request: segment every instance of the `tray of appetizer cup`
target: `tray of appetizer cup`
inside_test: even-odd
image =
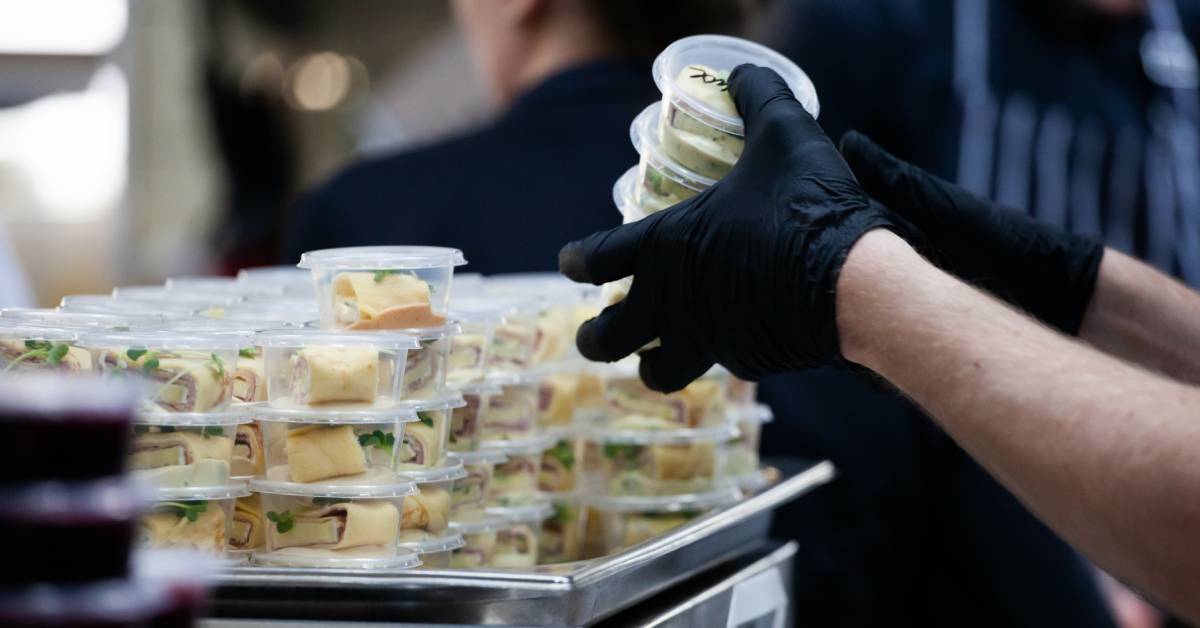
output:
[[[581,625],[594,622],[635,604],[701,572],[750,552],[767,538],[772,510],[830,481],[835,474],[830,462],[814,462],[753,495],[680,522],[678,526],[613,554],[571,562],[527,568],[483,567],[494,560],[504,519],[493,512],[450,525],[452,531],[463,536],[464,546],[452,551],[449,569],[361,572],[336,572],[326,569],[247,567],[232,568],[219,578],[213,608],[215,616],[274,619],[359,619],[470,624]],[[538,552],[549,546],[545,530],[554,523],[556,497],[550,497],[550,515],[542,520]],[[594,526],[576,521],[582,530]]]

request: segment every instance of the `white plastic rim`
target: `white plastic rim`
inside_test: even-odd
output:
[[[240,406],[241,411],[248,416],[260,421],[285,423],[339,425],[349,424],[353,425],[376,424],[392,422],[408,423],[417,421],[418,417],[413,409],[405,407],[377,408],[368,408],[348,410],[324,410],[304,408],[278,408],[269,406],[266,401]]]
[[[424,539],[416,541],[400,541],[397,546],[403,551],[420,555],[450,551],[461,548],[466,544],[462,534],[454,533],[445,536],[431,539]]]
[[[0,319],[0,337],[21,337],[31,340],[41,340],[74,343],[79,339],[80,335],[78,331],[64,328],[33,324],[28,324]]]
[[[701,493],[659,496],[615,496],[603,495],[591,496],[585,499],[586,504],[601,510],[613,512],[634,512],[665,513],[682,512],[719,507],[733,504],[741,499],[743,493],[737,488],[731,486],[717,490]]]
[[[251,492],[245,484],[238,483],[209,487],[151,487],[138,485],[137,489],[141,502],[150,504],[167,501],[203,501],[232,499],[249,496]]]
[[[192,333],[196,332],[229,335],[241,338],[247,345],[257,332],[286,328],[287,326],[278,322],[264,319],[250,320],[234,320],[222,318],[212,318],[204,316],[198,312],[192,317],[164,322],[161,330]]]
[[[406,552],[394,556],[365,558],[328,556],[324,555],[306,555],[275,551],[276,552],[255,553],[253,559],[256,564],[267,566],[313,568],[319,569],[323,568],[343,570],[406,570],[421,566],[421,561],[416,554]]]
[[[517,506],[495,507],[488,507],[486,511],[488,515],[498,517],[508,524],[523,523],[540,523],[553,515],[554,510],[551,504],[543,500],[539,503]]]
[[[277,495],[305,497],[322,497],[356,499],[382,499],[408,497],[417,494],[418,490],[414,482],[402,480],[397,477],[397,481],[387,484],[361,485],[357,484],[341,484],[329,482],[301,483],[256,479],[250,481],[250,488],[256,492]]]
[[[255,335],[255,342],[265,347],[303,347],[311,345],[324,346],[374,346],[398,350],[403,349],[419,349],[421,345],[416,338],[409,334],[386,331],[333,331],[308,328],[294,328],[283,330],[264,331]]]
[[[499,394],[503,392],[502,387],[497,384],[485,382],[463,384],[459,389],[462,395],[473,395],[477,396]]]
[[[481,450],[471,451],[453,451],[446,454],[448,458],[460,460],[464,465],[469,464],[498,464],[506,462],[508,458],[503,452],[491,450]]]
[[[236,278],[238,282],[249,283],[296,285],[311,285],[311,274],[291,265],[275,265],[240,269]]]
[[[414,482],[418,485],[443,482],[465,478],[468,475],[461,460],[448,459],[437,466],[418,469],[405,470],[397,472],[401,479]]]
[[[178,332],[157,330],[137,332],[98,332],[81,334],[78,341],[82,345],[92,347],[129,347],[162,350],[183,349],[206,350],[238,350],[246,344],[245,339],[236,334],[200,332]]]
[[[735,439],[740,434],[735,425],[725,424],[708,427],[660,429],[613,429],[602,427],[595,427],[584,430],[583,435],[587,440],[594,442],[642,445],[704,443],[723,443]]]
[[[222,426],[234,426],[251,422],[251,417],[243,410],[244,405],[237,408],[219,412],[201,413],[175,413],[139,411],[134,415],[133,425],[154,426],[189,427]]]
[[[107,314],[95,312],[72,312],[53,309],[17,308],[0,309],[0,325],[9,323],[33,325],[64,329],[106,329],[110,330],[159,328],[164,322],[163,316],[154,314]]]
[[[774,414],[770,407],[765,404],[757,403],[751,404],[743,404],[730,407],[727,412],[731,420],[740,421],[756,422],[762,424],[768,423],[774,420]]]
[[[111,297],[116,300],[137,303],[147,307],[156,307],[162,304],[196,307],[225,307],[234,305],[243,301],[245,297],[237,295],[204,293],[191,293],[184,291],[171,291],[162,286],[126,286],[114,288],[111,293]]]
[[[186,277],[172,277],[167,279],[164,284],[164,288],[169,292],[191,292],[204,295],[233,296],[239,297],[250,296],[282,296],[285,292],[282,286],[254,285],[239,281],[232,277],[192,276]]]
[[[497,531],[506,527],[509,523],[500,516],[488,514],[478,519],[462,521],[455,520],[450,522],[449,526],[452,531],[464,535],[476,534]]]
[[[621,175],[614,184],[612,193],[614,204],[623,217],[625,223],[633,222],[648,215],[640,209],[634,200],[633,195],[638,176],[638,167],[634,166]]]
[[[456,322],[450,322],[441,326],[421,328],[409,328],[397,330],[398,332],[411,336],[421,342],[439,340],[461,333],[461,326]],[[382,333],[377,331],[371,331],[369,332],[362,332],[369,334]]]
[[[666,155],[661,149],[657,127],[661,114],[662,102],[655,102],[645,108],[633,121],[630,128],[630,134],[635,150],[642,156],[646,157],[648,162],[673,181],[698,193],[703,191],[715,184],[717,180],[695,172]]]
[[[424,246],[364,246],[317,250],[303,253],[297,267],[307,269],[323,268],[331,270],[419,269],[462,266],[467,263],[461,251],[453,248]]]
[[[820,107],[815,87],[809,77],[793,62],[772,49],[744,39],[721,35],[694,35],[677,40],[661,52],[653,63],[652,73],[659,90],[680,104],[682,108],[718,129],[739,135],[744,135],[744,126],[741,118],[714,111],[709,106],[673,87],[674,78],[688,65],[701,64],[720,70],[733,71],[738,65],[749,63],[774,70],[787,82],[797,100],[815,118],[819,117]]]
[[[110,414],[130,416],[149,386],[140,380],[106,378],[91,376],[68,376],[46,372],[30,372],[0,376],[0,422],[6,420],[5,414],[20,413],[20,417],[11,416],[7,419],[19,418],[25,420],[54,420],[91,421],[90,417],[99,415],[107,420]],[[76,414],[87,415],[66,417],[62,414]]]
[[[75,312],[86,312],[116,314],[131,314],[143,316],[153,312],[159,313],[166,312],[173,316],[190,315],[196,310],[196,304],[183,303],[177,304],[158,302],[152,304],[140,301],[115,299],[109,295],[90,295],[68,295],[63,297],[58,308],[60,311]]]
[[[540,454],[554,445],[557,439],[549,435],[544,435],[533,438],[516,440],[499,440],[483,441],[479,443],[480,450],[500,452],[506,456]]]

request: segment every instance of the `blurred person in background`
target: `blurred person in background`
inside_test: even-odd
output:
[[[743,4],[737,0],[670,0],[648,3],[629,0],[456,0],[453,5],[457,22],[467,38],[472,58],[498,112],[498,118],[484,127],[438,143],[354,164],[305,196],[290,212],[281,262],[292,263],[306,250],[343,246],[406,243],[452,246],[466,251],[472,271],[486,274],[552,270],[562,243],[621,222],[610,193],[615,180],[638,159],[629,139],[629,124],[642,109],[660,97],[650,75],[650,62],[661,49],[679,37],[702,32],[737,32],[743,20]]]
[[[836,0],[789,0],[767,40],[806,69],[817,86],[822,102],[821,124],[832,138],[855,127],[903,158],[1009,207],[1026,207],[1039,219],[1140,258],[1194,286],[1200,285],[1200,190],[1196,56],[1192,43],[1200,33],[1200,3],[1193,0],[876,0],[849,3]],[[950,478],[940,492],[963,507],[923,531],[949,548],[969,538],[991,542],[967,543],[980,551],[948,555],[947,603],[960,618],[995,611],[998,625],[1076,625],[1063,601],[1090,597],[1087,567],[1060,558],[1061,571],[1031,564],[1031,557],[1063,556],[1068,551],[1047,528],[1021,515],[1023,508],[953,445],[934,435],[936,453],[919,462]],[[824,442],[849,458],[863,453],[859,447],[848,451],[829,428],[778,420],[764,442]],[[964,570],[983,575],[1042,617],[1012,617],[1008,600],[986,599],[977,580],[957,578]],[[1154,618],[1105,580],[1123,625],[1154,625]],[[815,379],[791,376],[770,381],[762,388],[768,401],[795,399],[791,386]],[[804,386],[812,398],[792,411],[809,413],[829,402],[830,381]],[[846,497],[847,518],[858,504],[873,500],[872,493]],[[901,567],[893,550],[874,563],[884,570]],[[881,455],[897,455],[880,433]],[[901,412],[897,402],[886,404],[889,413]],[[862,591],[840,591],[850,601]],[[921,433],[926,427],[901,422]],[[842,381],[842,391],[858,385]]]

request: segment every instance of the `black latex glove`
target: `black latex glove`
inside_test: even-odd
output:
[[[601,284],[634,275],[632,287],[626,298],[580,327],[576,341],[583,356],[596,361],[617,361],[658,338],[662,345],[641,354],[641,379],[653,390],[677,391],[718,362],[740,377],[753,381],[770,374],[841,361],[835,314],[835,288],[846,254],[864,232],[877,228],[895,228],[885,209],[870,203],[834,146],[775,71],[744,64],[733,71],[728,87],[746,126],[745,151],[731,173],[704,193],[646,218],[569,244],[560,252],[559,269],[572,280]]]
[[[840,149],[867,193],[912,223],[921,233],[932,257],[949,271],[988,290],[1067,334],[1077,334],[1096,282],[1104,246],[1035,220],[1022,211],[1002,207],[895,158],[861,134],[851,130],[843,136]]]

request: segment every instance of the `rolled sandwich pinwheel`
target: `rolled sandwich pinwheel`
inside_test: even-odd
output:
[[[249,420],[241,413],[227,411],[222,413],[142,415],[135,423],[129,449],[129,467],[139,479],[151,485],[161,487],[222,486],[229,483],[232,467],[235,431]]]
[[[496,543],[490,566],[498,568],[529,568],[537,565],[539,558],[539,536],[544,521],[552,516],[554,509],[547,503],[539,503],[518,507],[488,509],[489,514],[501,517],[506,525],[497,532]]]
[[[167,488],[154,490],[147,493],[146,513],[140,519],[137,532],[137,541],[142,547],[185,549],[220,555],[226,551],[228,535],[236,499],[250,494],[243,485],[229,485],[222,487],[192,488]]]
[[[434,399],[418,401],[406,405],[415,411],[418,420],[406,426],[403,441],[398,454],[398,469],[407,470],[438,466],[444,461],[451,428],[451,415],[454,409],[466,405],[460,393],[450,393]]]
[[[36,370],[44,370],[71,373],[89,372],[92,368],[91,355],[87,350],[77,347],[78,333],[74,331],[14,323],[0,317],[0,374]]]
[[[255,494],[248,497],[239,498],[236,502],[232,518],[229,539],[230,549],[241,551],[255,550],[262,546],[265,538],[264,522],[261,498]]]
[[[410,540],[441,537],[447,533],[451,511],[451,496],[456,482],[466,477],[467,473],[460,461],[451,461],[435,467],[404,472],[400,474],[403,479],[415,482],[419,492],[405,501],[402,517],[401,540]]]
[[[392,332],[337,332],[308,329],[291,329],[259,333],[255,339],[264,346],[269,406],[280,408],[310,408],[324,410],[392,407],[398,402],[409,352],[421,348],[420,344],[412,337]]]
[[[261,475],[265,472],[265,457],[263,436],[261,428],[257,423],[248,423],[237,426],[233,447],[233,454],[231,466],[231,473],[233,477],[253,477]]]
[[[304,484],[319,483],[369,485],[392,483],[395,479],[396,459],[407,428],[417,422],[416,412],[409,408],[378,408],[354,410],[326,411],[261,407],[254,410],[254,415],[263,431],[265,457],[265,477],[271,480]]]

